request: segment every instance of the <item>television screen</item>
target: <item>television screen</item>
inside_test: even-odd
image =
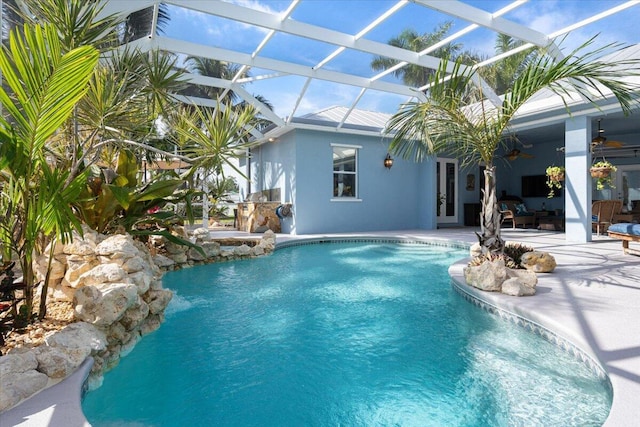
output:
[[[546,183],[547,178],[546,175],[532,175],[528,176],[521,176],[521,193],[522,197],[547,197],[549,193],[549,189]],[[560,197],[561,192],[555,191],[554,197]]]

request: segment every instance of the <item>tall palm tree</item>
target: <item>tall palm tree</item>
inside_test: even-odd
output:
[[[506,93],[512,86],[515,79],[526,67],[529,62],[534,59],[539,49],[535,48],[530,48],[502,59],[490,65],[480,68],[478,72],[493,89],[499,95]],[[523,41],[517,40],[510,36],[505,34],[498,34],[495,43],[495,54],[498,55],[508,52],[523,45]]]
[[[495,107],[485,100],[474,104],[467,104],[471,82],[474,71],[461,65],[460,61],[456,62],[450,75],[446,73],[447,61],[443,60],[434,77],[425,102],[404,104],[390,121],[388,128],[393,134],[390,150],[398,155],[420,161],[429,156],[444,152],[451,153],[461,158],[463,164],[485,164],[482,206],[480,243],[486,252],[499,253],[504,250],[504,242],[500,236],[500,221],[497,205],[495,168],[494,161],[497,149],[508,132],[510,122],[522,105],[541,89],[548,88],[564,99],[575,92],[594,103],[598,100],[593,94],[602,94],[603,87],[611,90],[625,114],[629,114],[637,102],[631,93],[638,88],[620,78],[629,75],[629,69],[637,69],[640,65],[639,60],[623,60],[601,61],[601,55],[623,48],[618,44],[610,44],[589,52],[584,52],[594,41],[594,37],[557,62],[547,55],[541,54],[531,61],[515,79],[511,91],[505,94],[502,104]]]
[[[203,76],[212,77],[228,80],[231,80],[241,69],[240,65],[198,56],[188,56],[186,62],[190,69],[194,72]],[[195,95],[203,96],[212,99],[218,99],[226,89],[215,87],[204,87],[198,86]],[[231,101],[237,101],[239,96],[230,90],[227,95]],[[250,73],[246,70],[239,76],[242,78],[249,77]]]
[[[441,41],[446,36],[452,25],[452,21],[448,21],[441,24],[430,33],[421,34],[413,29],[405,29],[398,36],[391,38],[388,42],[389,45],[417,52],[419,52]],[[425,85],[436,71],[434,70],[413,64],[409,64],[404,67],[398,69],[393,72],[395,76],[401,78],[406,85],[418,87]],[[462,44],[448,44],[441,47],[430,53],[431,56],[454,59],[461,55]],[[371,63],[372,70],[385,70],[392,67],[399,61],[382,56],[376,56]],[[469,56],[470,54],[464,52],[464,56]]]

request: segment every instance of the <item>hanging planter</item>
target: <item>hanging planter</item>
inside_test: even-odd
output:
[[[593,178],[596,178],[596,190],[602,190],[606,188],[616,188],[613,184],[613,178],[611,173],[617,170],[617,168],[609,162],[605,160],[598,162],[594,163],[590,169],[590,173]]]
[[[556,189],[562,189],[562,182],[565,178],[565,168],[558,166],[550,166],[546,168],[547,181],[547,185],[550,190],[548,195],[548,199],[554,197]]]

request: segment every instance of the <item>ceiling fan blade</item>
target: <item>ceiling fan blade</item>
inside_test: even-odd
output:
[[[625,145],[624,142],[613,140],[609,141],[604,142],[604,146],[612,148],[621,148]]]

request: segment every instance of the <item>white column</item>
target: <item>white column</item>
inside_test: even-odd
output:
[[[565,187],[565,220],[566,240],[571,242],[584,243],[591,241],[592,235],[591,222],[592,184],[589,172],[591,161],[590,145],[591,135],[591,119],[586,116],[568,118],[565,123],[565,166],[566,170]]]

